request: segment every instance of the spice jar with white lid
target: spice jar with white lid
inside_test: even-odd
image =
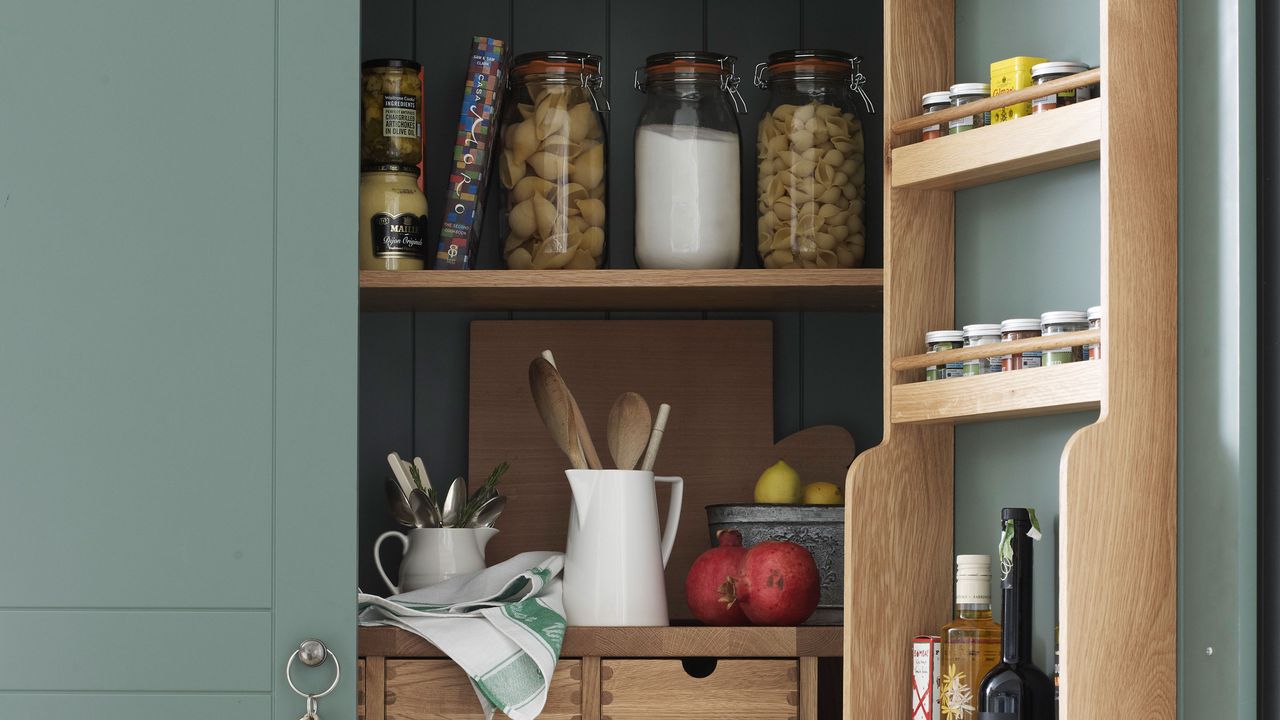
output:
[[[1086,313],[1090,330],[1101,330],[1103,310],[1101,306],[1094,306],[1087,309]],[[1086,360],[1097,360],[1102,358],[1100,341],[1098,342],[1090,343],[1084,346],[1084,355]]]
[[[951,93],[947,91],[938,91],[924,94],[922,98],[923,115],[928,115],[951,107]],[[923,128],[921,132],[921,141],[937,139],[945,135],[940,124],[933,124]]]
[[[1001,326],[997,324],[972,324],[963,326],[964,347],[972,347],[997,343],[1001,342]],[[967,360],[963,364],[963,376],[970,376],[1000,372],[1002,368],[1000,356]]]
[[[635,133],[635,254],[638,267],[649,269],[701,269],[737,267],[741,248],[741,164],[739,127],[736,115],[747,111],[739,91],[734,56],[702,51],[679,51],[649,55],[644,68],[635,70],[634,87],[647,96]]]
[[[990,97],[990,85],[986,83],[961,83],[951,86],[950,90],[952,107],[958,107]],[[955,134],[977,128],[983,127],[990,124],[990,112],[984,112],[951,120],[948,124],[948,134]]]
[[[926,332],[925,339],[928,353],[963,348],[964,332],[955,330],[936,330]],[[963,372],[963,362],[951,362],[943,365],[931,365],[926,368],[926,381],[938,380],[961,376]]]
[[[423,270],[425,266],[424,234],[427,216],[427,201],[417,183],[419,172],[417,166],[392,164],[367,164],[362,167],[359,188],[359,209],[360,215],[359,238],[360,269],[365,270]]]
[[[1001,338],[1002,342],[1032,338],[1041,336],[1041,324],[1038,318],[1013,318],[1004,320],[1000,325]],[[1019,369],[1040,367],[1042,362],[1042,351],[1025,351],[1018,353],[1007,353],[1000,358],[1002,370],[1006,372]]]
[[[1086,313],[1078,311],[1051,311],[1041,314],[1041,333],[1045,336],[1062,333],[1075,332],[1087,330],[1089,326]],[[1044,355],[1044,366],[1051,366],[1080,361],[1082,357],[1082,349],[1079,345],[1048,350]]]
[[[1071,61],[1054,61],[1035,64],[1032,68],[1031,75],[1033,83],[1038,85],[1088,70],[1088,66],[1082,63]],[[1039,113],[1090,99],[1090,88],[1087,86],[1056,93],[1033,99],[1032,104],[1032,114]]]

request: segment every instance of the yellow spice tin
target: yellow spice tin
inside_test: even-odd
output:
[[[1029,87],[1033,84],[1031,76],[1032,65],[1048,61],[1044,58],[1023,56],[1019,56],[991,63],[990,68],[991,97]],[[993,110],[990,115],[992,123],[997,123],[1031,114],[1031,102],[1024,102]]]

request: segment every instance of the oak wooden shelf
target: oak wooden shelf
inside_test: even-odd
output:
[[[964,423],[1099,409],[1102,394],[1105,365],[1104,361],[1084,361],[1056,366],[1026,369],[1009,372],[898,385],[892,388],[890,415],[892,424]]]
[[[673,627],[568,627],[560,657],[667,658],[683,657],[754,658],[841,657],[844,628],[837,626],[766,627],[727,627],[677,626]],[[358,654],[363,657],[406,657],[425,658],[446,657],[436,647],[420,637],[402,629],[386,627],[360,627],[358,634]]]
[[[757,269],[710,270],[586,270],[524,271],[496,270],[396,272],[388,271],[360,271],[360,306],[363,311],[593,310],[759,310],[768,311],[805,310],[878,311],[882,308],[883,271],[872,269],[771,270]]]
[[[893,149],[891,159],[891,185],[898,188],[954,190],[1008,179],[1098,159],[1106,99],[1099,98],[929,141],[918,142]]]

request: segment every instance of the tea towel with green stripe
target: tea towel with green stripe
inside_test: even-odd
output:
[[[528,551],[478,573],[456,577],[437,585],[386,598],[362,593],[358,595],[360,625],[398,627],[417,634],[439,648],[464,670],[476,691],[487,720],[491,720],[496,707],[515,720],[534,720],[545,707],[550,681],[561,650],[565,628],[560,575],[564,561],[562,553]]]

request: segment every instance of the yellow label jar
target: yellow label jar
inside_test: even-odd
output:
[[[427,201],[417,184],[418,168],[414,166],[390,164],[370,164],[362,167],[359,200],[360,222],[359,234],[360,266],[361,270],[424,270],[424,236],[426,231]]]
[[[1045,58],[1018,56],[990,64],[990,85],[992,97],[1033,86],[1032,69],[1036,64],[1046,62]],[[996,109],[991,112],[991,123],[997,123],[1029,115],[1032,111],[1031,102],[1023,102]]]

